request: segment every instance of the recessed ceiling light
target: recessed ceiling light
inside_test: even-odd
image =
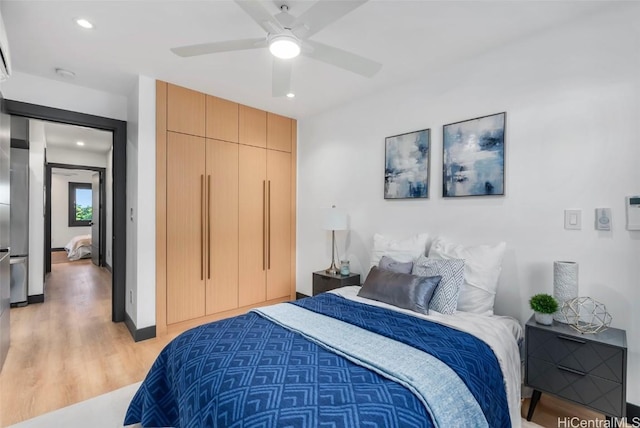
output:
[[[83,146],[86,144],[82,141],[78,141],[75,143],[79,146]]]
[[[84,18],[75,18],[74,20],[78,26],[79,26],[86,29],[92,29],[95,27],[94,26],[91,22]]]
[[[290,98],[294,98],[295,96],[296,95],[292,92],[290,92],[286,94],[286,97]]]
[[[56,74],[64,78],[71,79],[75,78],[76,74],[72,71],[66,69],[60,68],[56,68],[55,70]]]

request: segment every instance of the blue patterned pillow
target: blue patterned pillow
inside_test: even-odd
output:
[[[434,293],[429,305],[429,309],[445,314],[453,314],[456,310],[459,295],[464,279],[464,260],[460,259],[434,259],[421,256],[414,264],[412,274],[422,276],[441,276],[442,278]]]

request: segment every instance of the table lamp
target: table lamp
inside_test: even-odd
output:
[[[337,209],[334,204],[325,214],[323,229],[332,231],[332,259],[331,266],[324,271],[328,274],[335,275],[339,274],[339,269],[336,265],[335,260],[335,251],[336,247],[335,238],[335,230],[347,230],[347,217],[346,213]]]

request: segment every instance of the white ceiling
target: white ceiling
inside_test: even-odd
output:
[[[264,31],[231,0],[205,1],[158,1],[150,0],[128,1],[43,1],[3,0],[0,6],[7,30],[14,70],[53,79],[65,80],[54,73],[56,66],[76,72],[74,84],[125,95],[131,94],[138,74],[160,79],[285,115],[300,118],[321,112],[339,104],[425,76],[436,70],[490,50],[606,8],[616,7],[619,3],[611,1],[427,1],[371,0],[313,36],[313,40],[336,46],[382,63],[383,69],[371,79],[304,57],[295,58],[293,70],[293,87],[297,96],[293,100],[271,97],[271,58],[267,49],[222,53],[190,58],[179,58],[168,50],[172,47],[192,44],[265,36]],[[277,0],[263,2],[270,12],[277,14],[279,5],[286,2],[292,15],[297,16],[313,5],[313,1]],[[74,17],[86,17],[95,24],[94,30],[84,30],[73,23]]]
[[[103,154],[108,153],[111,148],[113,139],[112,138],[112,132],[77,126],[44,121],[38,121],[43,123],[46,142],[48,148],[92,152]],[[84,146],[77,145],[78,141],[85,142]]]

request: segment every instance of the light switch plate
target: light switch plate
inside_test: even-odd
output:
[[[596,230],[602,230],[607,231],[611,230],[611,208],[596,208],[595,213],[595,226]]]
[[[565,229],[570,230],[581,230],[581,210],[564,210],[565,215],[564,220],[565,221],[564,225]]]

